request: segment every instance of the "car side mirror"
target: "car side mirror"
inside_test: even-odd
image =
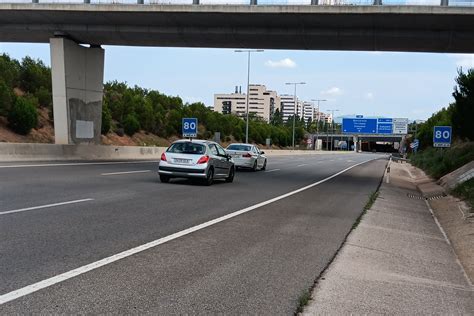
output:
[[[226,160],[230,160],[231,159],[231,155],[229,154],[227,154],[224,156],[228,159]]]
[[[261,154],[265,154],[265,152],[263,151],[261,151]]]

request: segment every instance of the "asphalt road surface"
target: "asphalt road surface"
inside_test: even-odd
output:
[[[218,182],[209,187],[177,179],[168,184],[161,184],[156,173],[157,162],[91,163],[0,163],[0,314],[29,313],[137,313],[183,314],[188,313],[292,314],[296,309],[300,295],[309,288],[336,253],[369,198],[381,181],[386,163],[384,156],[372,154],[323,155],[270,157],[266,172],[237,171],[234,183]]]

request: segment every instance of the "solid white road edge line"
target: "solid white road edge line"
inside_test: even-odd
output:
[[[355,164],[336,173],[324,179],[296,190],[240,210],[201,224],[189,228],[159,239],[119,253],[89,264],[58,275],[7,293],[0,296],[0,305],[1,305],[27,295],[88,272],[130,256],[192,233],[256,209],[296,194],[316,186],[330,180],[347,171],[353,168],[379,158],[373,158],[368,160]]]
[[[84,202],[94,200],[91,198],[86,198],[88,199],[84,199],[69,201],[57,203],[44,205],[26,208],[19,209],[6,211],[0,212],[0,215],[4,215],[14,213],[22,212],[40,209],[47,208],[71,204]]]
[[[103,176],[116,175],[128,174],[141,173],[151,172],[151,170],[140,170],[136,171],[132,171],[122,172],[106,173],[102,173],[101,175]]]
[[[43,164],[21,165],[0,165],[0,168],[8,168],[39,167],[48,167],[69,166],[74,166],[95,165],[104,165],[125,164],[131,164],[150,163],[154,163],[159,162],[158,160],[155,160],[151,161],[132,161],[110,162],[105,162],[73,163],[67,163],[47,164]]]

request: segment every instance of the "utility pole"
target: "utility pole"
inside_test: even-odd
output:
[[[247,86],[246,105],[246,127],[245,142],[248,143],[249,125],[249,91],[250,71],[250,57],[251,53],[258,52],[262,52],[265,50],[235,50],[235,52],[244,52],[248,53],[248,61]]]
[[[333,149],[333,142],[334,126],[334,112],[336,112],[340,110],[338,109],[327,109],[327,111],[331,111],[332,115],[331,130],[332,128],[331,143],[331,152]]]
[[[320,102],[328,101],[325,99],[311,99],[311,101],[316,101],[318,105],[317,108],[317,129],[316,140],[316,144],[315,148],[317,145],[317,143],[319,139],[319,133],[320,115]]]
[[[307,84],[304,82],[289,82],[284,84],[289,85],[294,85],[294,109],[293,124],[293,128],[292,145],[294,151],[295,149],[295,126],[297,111],[297,102],[296,89],[297,85],[302,85]]]

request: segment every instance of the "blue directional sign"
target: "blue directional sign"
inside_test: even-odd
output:
[[[393,119],[391,118],[381,118],[377,119],[377,133],[380,134],[392,134],[393,132]]]
[[[436,147],[451,147],[452,130],[451,126],[434,126],[433,139],[433,146]]]
[[[198,122],[197,118],[183,118],[182,121],[182,134],[183,138],[190,137],[197,137],[197,134]]]
[[[368,134],[372,134],[376,133],[377,129],[377,119],[357,118],[343,118],[342,124],[344,133],[353,133]]]

